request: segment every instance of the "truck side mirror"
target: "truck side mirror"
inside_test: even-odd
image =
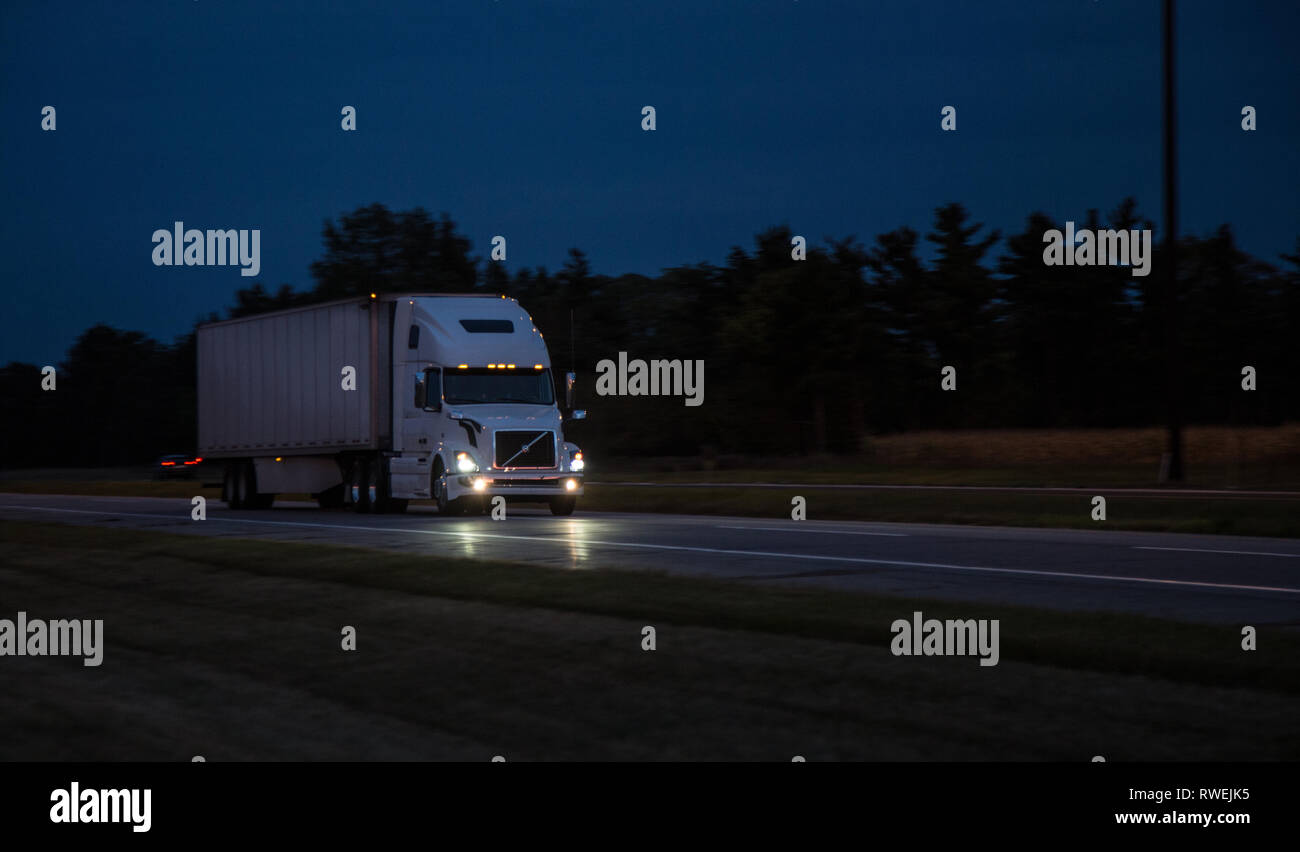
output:
[[[572,409],[574,401],[574,387],[577,375],[573,372],[566,372],[566,409]]]
[[[429,368],[424,371],[423,393],[424,397],[421,407],[426,411],[436,412],[441,411],[442,405],[441,370],[437,368]]]

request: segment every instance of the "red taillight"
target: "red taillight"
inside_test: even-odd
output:
[[[184,464],[187,465],[193,465],[198,463],[198,460],[194,460],[192,461],[185,461]]]
[[[197,457],[195,460],[196,463],[201,463],[203,460],[203,458],[201,457]]]
[[[167,461],[161,462],[162,467],[163,466],[174,466],[175,462]]]

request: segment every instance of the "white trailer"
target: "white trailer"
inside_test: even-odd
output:
[[[516,301],[502,296],[393,294],[321,304],[203,325],[198,328],[198,425],[200,455],[224,464],[223,498],[231,508],[269,508],[278,493],[310,493],[325,507],[348,505],[356,511],[405,511],[410,499],[432,499],[445,514],[486,510],[495,495],[521,501],[546,501],[554,514],[570,515],[583,491],[585,461],[579,448],[564,439],[562,413],[542,335]],[[565,377],[568,419],[584,419],[584,411],[572,411],[572,376]]]

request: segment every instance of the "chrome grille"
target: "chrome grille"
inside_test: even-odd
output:
[[[499,468],[508,468],[552,469],[556,468],[557,451],[555,432],[548,430],[512,430],[494,432],[494,467]],[[527,451],[521,452],[525,446],[529,446]]]

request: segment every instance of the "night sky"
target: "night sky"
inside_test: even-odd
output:
[[[0,9],[0,187],[8,206],[0,236],[5,293],[0,362],[57,363],[78,333],[99,321],[169,341],[251,284],[308,286],[323,221],[372,202],[449,213],[482,256],[496,233],[509,239],[508,267],[560,267],[570,246],[586,250],[596,273],[657,273],[662,267],[724,259],[766,226],[787,223],[811,242],[854,234],[865,243],[903,224],[926,232],[935,205],[958,200],[992,228],[1019,231],[1031,209],[1077,221],[1132,194],[1145,216],[1159,223],[1161,207],[1160,3],[1149,0],[1052,0],[1048,2],[618,2],[303,2],[10,3]],[[1292,249],[1300,226],[1300,51],[1295,50],[1300,5],[1272,2],[1182,2],[1178,22],[1181,231],[1198,235],[1230,222],[1243,248],[1270,262]],[[150,234],[179,220],[194,228],[261,228],[261,276],[241,277],[237,267],[154,267]],[[940,108],[957,106],[958,131],[940,132]],[[1258,110],[1258,131],[1242,132],[1240,110],[1247,103]],[[344,104],[358,110],[357,132],[339,129]],[[657,108],[657,131],[641,131],[642,106]],[[40,130],[44,105],[57,108],[57,131]]]

